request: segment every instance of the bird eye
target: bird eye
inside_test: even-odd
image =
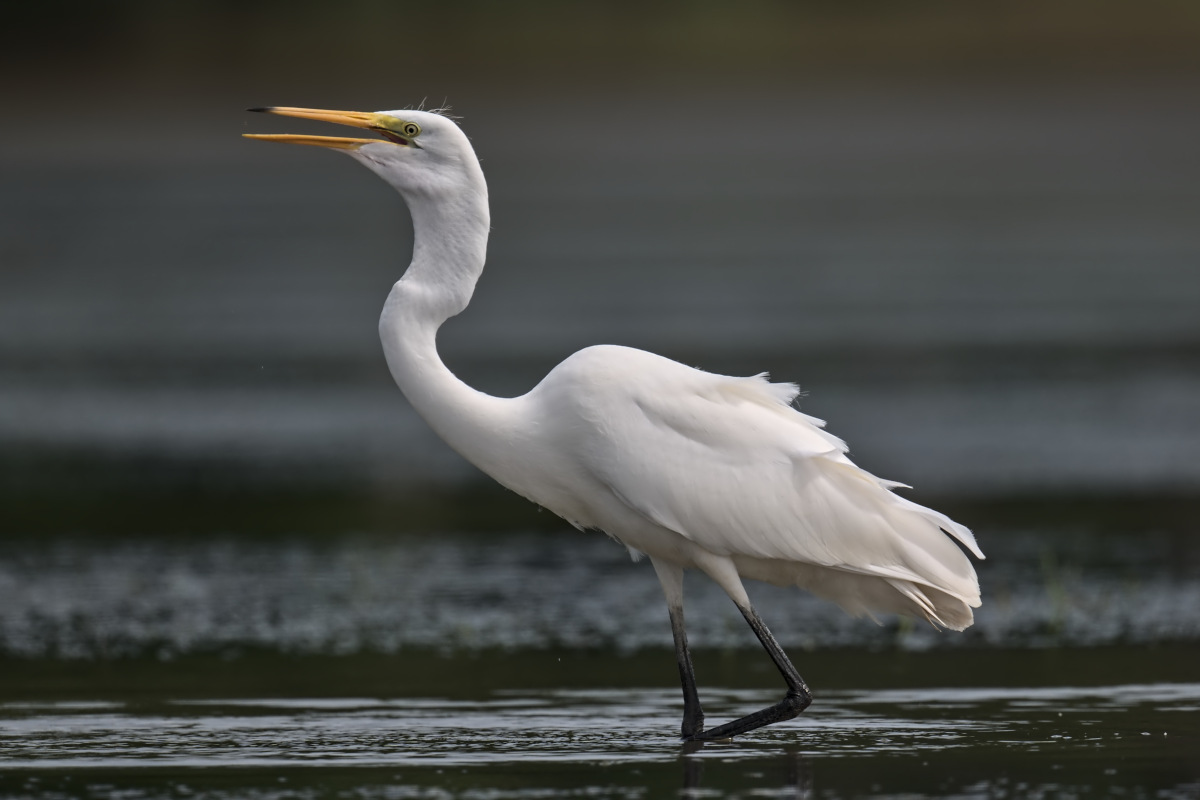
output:
[[[411,122],[406,122],[401,129],[403,134],[410,137],[414,137],[420,134],[421,130],[420,126],[418,124]]]

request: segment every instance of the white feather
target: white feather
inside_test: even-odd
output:
[[[854,614],[877,610],[914,614],[953,629],[968,626],[981,599],[974,569],[943,528],[981,557],[971,531],[940,514],[892,494],[892,485],[856,467],[847,456],[844,442],[821,429],[824,423],[791,408],[795,385],[767,383],[765,377],[735,378],[706,373],[649,353],[622,347],[600,346],[581,351],[556,368],[530,396],[545,421],[564,416],[574,421],[569,430],[552,427],[557,444],[569,443],[573,459],[629,509],[653,525],[673,532],[713,555],[731,558],[743,575],[781,583],[794,583],[836,601]],[[625,529],[603,503],[594,503],[585,523],[605,530],[628,545],[655,554],[655,538]],[[894,598],[880,593],[883,586],[892,587]]]

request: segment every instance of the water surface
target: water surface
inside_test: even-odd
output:
[[[800,719],[727,742],[683,747],[668,734],[678,715],[678,691],[662,689],[503,691],[472,701],[441,698],[208,699],[149,703],[95,702],[6,703],[0,707],[0,788],[12,795],[113,797],[285,797],[289,796],[526,798],[559,796],[622,797],[690,796],[699,797],[896,797],[914,793],[940,797],[1058,796],[1089,792],[1145,797],[1190,797],[1200,790],[1200,766],[1193,757],[1200,742],[1200,684],[1145,684],[1097,687],[926,689],[826,692]],[[710,690],[706,691],[708,716],[721,719],[775,700],[769,691]]]
[[[923,624],[858,620],[798,591],[750,584],[752,597],[815,691],[817,701],[800,719],[726,742],[685,749],[676,741],[681,705],[666,613],[653,571],[599,534],[538,532],[155,537],[77,536],[15,538],[0,545],[0,795],[43,797],[240,797],[523,798],[550,797],[730,797],[1069,796],[1089,792],[1144,797],[1194,797],[1200,776],[1194,757],[1200,725],[1200,589],[1191,530],[984,526],[979,539],[991,558],[979,564],[985,602],[966,634],[937,633]],[[780,681],[732,605],[710,581],[688,581],[688,613],[702,695],[711,723],[742,714],[778,699]]]

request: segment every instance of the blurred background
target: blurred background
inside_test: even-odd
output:
[[[463,652],[495,658],[497,681],[674,683],[669,632],[653,572],[599,535],[585,537],[492,484],[437,440],[392,385],[377,342],[377,312],[410,256],[411,226],[398,195],[340,154],[244,141],[242,132],[331,132],[318,126],[243,113],[262,104],[364,110],[450,106],[474,142],[489,180],[494,224],[487,270],[469,309],[442,330],[443,357],[464,380],[493,394],[522,394],[571,351],[602,341],[644,348],[711,371],[800,382],[803,410],[827,420],[865,469],[915,486],[906,496],[949,512],[976,531],[986,553],[979,624],[957,637],[886,619],[880,628],[798,593],[755,588],[765,620],[816,669],[809,682],[953,680],[922,653],[1017,653],[970,663],[977,682],[1060,680],[1055,658],[1079,658],[1076,680],[1116,680],[1100,665],[1136,665],[1141,677],[1196,678],[1200,627],[1200,5],[1188,2],[694,2],[152,2],[24,3],[5,12],[0,122],[0,664],[7,696],[119,694],[160,684],[181,692],[271,692],[279,661],[350,670],[376,692],[441,691]],[[773,681],[711,654],[757,647],[724,597],[696,580],[691,618],[704,681]],[[864,648],[898,653],[888,674],[849,670],[836,654]],[[538,654],[587,652],[610,659],[566,674]],[[644,653],[658,671],[615,669]]]
[[[375,327],[380,304],[410,255],[408,214],[390,189],[342,157],[243,141],[239,133],[325,129],[244,114],[243,107],[269,104],[364,109],[451,105],[474,140],[490,180],[495,220],[488,270],[470,310],[443,332],[445,359],[468,381],[496,394],[522,393],[569,352],[600,341],[643,347],[715,371],[799,381],[807,412],[826,418],[868,468],[915,485],[922,498],[1189,498],[1200,484],[1200,188],[1200,9],[1190,3],[1013,3],[997,9],[946,3],[382,3],[126,3],[23,5],[6,29],[0,309],[0,445],[9,527],[188,526],[186,519],[122,498],[169,494],[186,505],[203,493],[346,492],[358,503],[455,492],[488,485],[414,417],[383,368]],[[240,512],[196,523],[238,529]]]

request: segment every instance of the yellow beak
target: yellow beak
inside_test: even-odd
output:
[[[259,112],[328,122],[383,132],[385,137],[396,120],[386,115],[368,112],[342,111],[285,107],[248,108],[251,112]],[[346,150],[354,150],[365,144],[384,143],[386,139],[338,137],[284,134],[242,134],[246,138],[325,147]],[[392,136],[387,138],[398,144]]]

